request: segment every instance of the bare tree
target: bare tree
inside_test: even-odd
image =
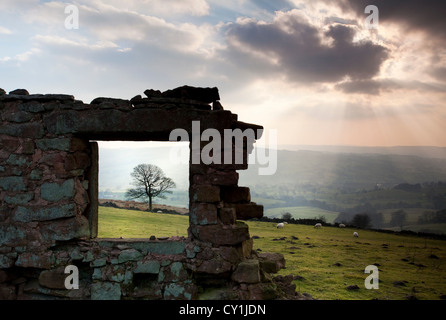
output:
[[[135,187],[134,188],[128,189],[126,193],[126,198],[129,200],[142,198],[148,200],[149,210],[152,211],[152,199],[157,197],[164,199],[166,193],[173,193],[168,189],[175,188],[175,184],[171,178],[166,177],[162,169],[157,166],[149,164],[140,164],[134,168],[131,174],[133,180],[131,184]]]

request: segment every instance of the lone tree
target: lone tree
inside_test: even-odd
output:
[[[136,188],[127,189],[126,196],[127,200],[142,198],[148,200],[149,206],[149,211],[152,211],[152,199],[157,197],[164,199],[166,193],[173,193],[168,189],[175,188],[175,184],[171,178],[166,177],[162,169],[157,166],[149,164],[140,164],[134,168],[131,174],[133,180],[131,184]]]
[[[391,218],[390,225],[393,226],[397,226],[401,229],[399,230],[403,230],[403,226],[406,222],[407,218],[407,213],[403,210],[401,209],[396,211],[391,214]]]
[[[369,228],[371,224],[371,220],[370,216],[366,213],[360,213],[356,214],[355,214],[351,222],[351,224],[357,227],[362,228]]]

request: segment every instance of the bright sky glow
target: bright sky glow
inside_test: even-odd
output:
[[[239,114],[239,120],[263,125],[267,129],[278,129],[279,144],[383,146],[408,145],[446,146],[446,5],[444,1],[386,0],[373,1],[379,9],[379,29],[367,29],[364,24],[366,0],[283,0],[279,1],[229,0],[158,0],[130,1],[81,0],[71,1],[1,0],[0,5],[0,87],[8,91],[23,87],[31,93],[67,93],[87,103],[99,96],[129,99],[149,88],[165,90],[183,85],[219,87],[223,107]],[[67,30],[65,7],[75,5],[79,10],[79,29]]]

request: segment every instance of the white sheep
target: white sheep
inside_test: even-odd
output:
[[[284,223],[278,223],[276,227],[277,228],[284,228]]]
[[[359,237],[358,233],[357,232],[353,232],[353,236],[355,237]]]
[[[340,229],[341,228],[345,228],[346,227],[345,224],[339,224]]]
[[[316,223],[314,226],[314,228],[321,228],[322,226],[322,224],[320,223]]]

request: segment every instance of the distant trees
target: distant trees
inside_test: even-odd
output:
[[[286,212],[282,214],[282,219],[285,220],[291,220],[289,219],[293,218],[292,214],[288,212]]]
[[[360,214],[355,214],[353,218],[350,223],[351,224],[357,227],[362,228],[369,228],[371,225],[371,220],[370,216],[366,213],[358,213]]]
[[[419,224],[438,223],[446,223],[446,209],[442,210],[441,210],[434,212],[425,212],[418,218],[418,222]]]
[[[391,213],[390,227],[391,226],[396,226],[400,228],[401,231],[403,229],[403,225],[406,223],[407,217],[407,213],[403,210],[402,209]]]
[[[162,169],[157,166],[149,164],[140,164],[134,168],[131,174],[133,180],[131,183],[135,188],[128,189],[126,193],[126,199],[130,200],[142,198],[148,200],[149,210],[152,211],[152,202],[153,198],[165,198],[165,193],[171,193],[170,189],[174,188],[177,186],[171,178],[166,177]]]

